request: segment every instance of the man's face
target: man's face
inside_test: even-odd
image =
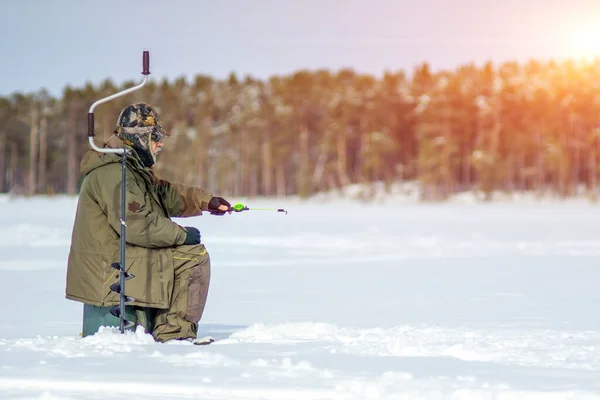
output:
[[[157,142],[153,140],[151,140],[150,143],[150,149],[155,159],[157,157],[161,150],[163,145],[162,141]]]

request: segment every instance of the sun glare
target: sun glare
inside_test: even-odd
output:
[[[571,37],[570,50],[571,56],[577,58],[591,59],[600,58],[600,27],[595,27],[593,28],[590,27],[586,28],[580,28],[574,31]]]

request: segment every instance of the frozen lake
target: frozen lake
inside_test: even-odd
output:
[[[287,207],[289,215],[264,211],[252,211],[218,217],[207,215],[176,222],[198,227],[212,259],[212,279],[207,307],[200,326],[200,335],[213,335],[218,341],[207,347],[155,343],[144,333],[121,335],[109,329],[81,340],[82,305],[64,299],[66,263],[76,199],[67,197],[8,200],[0,197],[0,296],[4,317],[0,329],[0,399],[17,399],[271,399],[600,399],[600,207],[578,202],[567,204],[511,204],[365,205],[344,201],[301,203],[290,200],[248,201],[249,206]]]

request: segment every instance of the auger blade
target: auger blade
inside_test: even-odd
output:
[[[133,327],[135,324],[136,323],[126,320],[124,320],[124,329],[127,329]]]
[[[110,314],[111,314],[117,318],[120,318],[120,314],[121,315],[119,306],[117,305],[118,306],[114,306],[109,310]]]
[[[119,282],[118,282],[111,285],[109,286],[110,290],[120,294],[121,292],[121,287]]]
[[[110,314],[117,318],[121,319],[120,309],[119,305],[115,305],[117,306],[113,306],[110,310]],[[125,325],[130,324],[129,327],[134,325],[134,323],[130,321],[126,320],[124,320]]]
[[[123,269],[123,272],[125,276],[125,280],[131,279],[135,277],[136,276],[132,274],[124,270]],[[119,271],[122,271],[121,268],[120,263],[116,262],[111,264],[111,267]]]

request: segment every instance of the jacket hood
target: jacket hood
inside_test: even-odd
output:
[[[121,163],[121,155],[112,153],[100,153],[91,149],[85,153],[80,164],[80,171],[82,175],[87,175],[93,170],[104,165],[112,163]],[[101,148],[127,148],[131,150],[131,152],[127,159],[128,164],[135,166],[138,169],[144,169],[140,159],[136,152],[131,147],[126,145],[122,140],[115,135],[112,135],[106,143],[97,141],[94,143]]]

